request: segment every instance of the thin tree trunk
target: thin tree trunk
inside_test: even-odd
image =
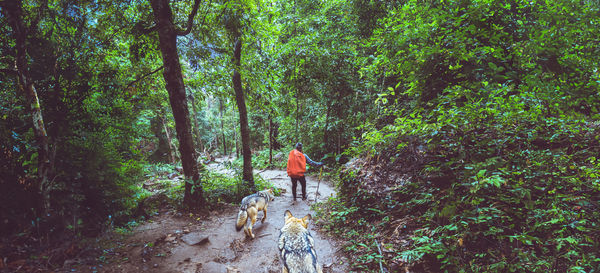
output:
[[[158,33],[160,48],[165,69],[163,73],[175,122],[177,135],[183,170],[186,178],[184,194],[184,204],[189,207],[195,208],[203,206],[206,202],[204,198],[197,163],[197,156],[194,148],[184,82],[177,49],[177,32],[173,20],[173,16],[168,0],[150,0]],[[192,14],[196,14],[193,10]]]
[[[328,104],[327,103],[326,118],[323,134],[323,144],[324,142],[326,146],[328,145],[329,141],[329,134],[326,132],[328,131],[329,117],[331,106]],[[326,148],[327,151],[327,146]]]
[[[173,146],[171,136],[170,136],[168,128],[166,124],[166,120],[163,115],[163,117],[160,118],[164,130],[168,145],[169,151],[168,151],[171,164],[176,164],[176,158],[174,154],[176,153],[176,149]]]
[[[273,139],[272,141],[273,136],[272,132],[273,128],[272,115],[270,112],[268,116],[269,122],[269,161],[269,166],[272,166],[273,150]]]
[[[224,126],[223,110],[224,106],[222,101],[220,98],[219,103],[219,107],[220,121],[222,137],[223,150],[223,154],[226,155],[227,155],[227,148],[225,135]]]
[[[196,144],[200,151],[204,150],[199,130],[199,124],[197,116],[196,103],[194,95],[190,91],[189,97],[191,101],[192,107],[192,114],[194,121],[194,129],[196,141]]]
[[[237,126],[236,127],[234,123],[233,127],[234,137],[234,144],[236,152],[236,158],[238,158],[240,157],[239,140],[238,142],[239,134],[236,132],[238,131]],[[236,111],[235,107],[236,106],[232,104],[232,111],[234,112]]]
[[[234,141],[236,153],[236,158],[240,157],[239,156],[239,154],[238,139],[237,128],[235,128],[233,129],[234,135]]]
[[[300,141],[299,130],[299,113],[300,109],[299,105],[299,90],[297,90],[296,95],[296,123],[295,130],[296,142],[298,142]]]
[[[236,100],[239,112],[240,128],[242,143],[243,167],[243,180],[247,182],[248,190],[253,191],[255,190],[255,184],[254,186],[252,167],[251,157],[250,138],[248,125],[247,112],[244,95],[241,82],[241,76],[238,70],[240,69],[241,49],[242,46],[240,38],[235,42],[234,53],[234,65],[235,69],[232,78]]]
[[[339,154],[337,155],[341,154],[341,136],[342,132],[339,132],[338,138],[337,149],[337,153],[335,154]]]
[[[215,149],[214,147],[215,152],[218,152],[220,144],[219,139],[220,139],[218,135],[218,132],[215,132],[215,136],[214,140],[215,146],[214,144]]]
[[[15,59],[16,71],[18,78],[20,87],[26,99],[32,119],[33,130],[36,142],[38,156],[37,169],[37,185],[41,199],[41,203],[39,215],[45,215],[50,206],[49,194],[51,186],[51,182],[48,178],[51,164],[49,146],[49,139],[46,130],[37,92],[33,82],[29,75],[27,58],[27,51],[26,44],[27,32],[23,23],[22,0],[12,0],[10,1],[2,1],[0,4],[9,24],[12,29],[15,42],[15,50],[16,54]]]

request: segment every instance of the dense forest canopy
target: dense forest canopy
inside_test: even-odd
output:
[[[296,142],[302,142],[312,158],[324,161],[338,178],[340,195],[321,208],[324,227],[348,239],[347,251],[357,257],[355,267],[358,271],[379,270],[380,263],[393,272],[408,264],[421,271],[476,272],[592,272],[600,267],[600,120],[600,2],[591,0],[529,1],[510,0],[390,1],[358,0],[311,1],[132,0],[124,1],[0,0],[0,189],[3,193],[1,234],[29,233],[41,237],[71,230],[81,236],[94,236],[111,225],[124,225],[136,216],[145,196],[138,183],[159,166],[182,166],[186,177],[180,196],[180,203],[193,210],[218,195],[211,187],[211,177],[202,169],[202,162],[216,156],[234,156],[242,161],[238,196],[255,190],[252,168],[285,167],[285,157]],[[378,250],[372,239],[378,239],[385,251]]]

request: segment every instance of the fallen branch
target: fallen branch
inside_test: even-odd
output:
[[[269,233],[267,234],[263,234],[258,236],[258,238],[260,238],[271,235],[273,234]]]
[[[318,184],[315,194],[315,204],[318,200],[319,189],[322,173],[323,167],[321,167],[320,170],[318,178]]]

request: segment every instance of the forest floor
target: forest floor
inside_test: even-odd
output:
[[[162,208],[145,222],[134,228],[131,232],[124,234],[111,233],[106,235],[96,243],[103,248],[101,257],[96,259],[104,262],[65,264],[64,272],[228,272],[282,272],[277,246],[279,231],[284,223],[284,212],[289,209],[295,217],[302,217],[308,213],[315,214],[310,205],[315,203],[317,186],[319,183],[319,192],[318,201],[323,201],[337,193],[328,181],[320,181],[315,177],[307,176],[307,190],[308,200],[292,202],[291,184],[285,170],[264,170],[256,172],[281,190],[282,194],[269,204],[266,223],[258,221],[254,226],[255,239],[246,238],[243,231],[236,232],[235,225],[239,205],[223,204],[207,215],[185,214],[170,208]],[[314,238],[319,261],[323,266],[325,272],[348,272],[348,258],[343,255],[343,243],[327,235],[315,226],[309,225]],[[207,165],[211,169],[226,172],[221,161]],[[298,186],[299,197],[302,189]],[[263,216],[259,211],[259,220]]]

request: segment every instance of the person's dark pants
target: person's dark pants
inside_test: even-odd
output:
[[[306,193],[306,181],[304,176],[296,178],[292,177],[291,176],[292,188],[292,192],[294,200],[296,200],[297,193],[296,195],[297,182],[299,181],[301,185],[302,189],[302,199],[305,200],[307,196]]]

